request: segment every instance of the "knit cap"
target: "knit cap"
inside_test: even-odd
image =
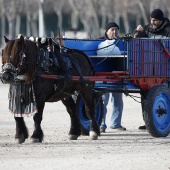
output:
[[[119,26],[114,22],[111,22],[107,24],[106,27],[106,32],[112,27],[117,27],[119,30]]]
[[[152,11],[150,15],[151,18],[154,18],[158,20],[163,21],[164,19],[164,14],[160,9],[156,9]]]

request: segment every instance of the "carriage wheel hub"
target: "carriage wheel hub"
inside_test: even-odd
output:
[[[160,109],[160,105],[158,110],[157,108],[158,117],[162,116],[163,114],[167,114],[167,109],[161,108]]]

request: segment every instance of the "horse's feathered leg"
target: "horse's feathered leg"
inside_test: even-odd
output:
[[[80,136],[81,132],[80,128],[80,124],[76,113],[76,105],[72,97],[71,96],[64,98],[62,101],[63,103],[66,107],[68,113],[69,113],[71,121],[71,124],[69,134],[69,139],[72,140],[77,140],[78,136]]]
[[[46,102],[41,102],[43,101],[39,102],[38,100],[37,104],[38,112],[33,116],[34,122],[34,131],[32,136],[31,137],[34,143],[41,142],[42,142],[44,135],[42,130],[41,127],[42,116],[45,103]]]
[[[18,139],[18,143],[20,144],[26,141],[24,140],[27,139],[29,135],[28,136],[28,131],[24,121],[23,117],[15,117],[16,125],[16,132],[15,139]]]
[[[100,132],[99,127],[96,121],[94,115],[95,117],[95,113],[94,98],[94,94],[92,93],[92,89],[91,91],[89,87],[89,90],[87,90],[88,86],[87,88],[82,88],[81,93],[80,93],[82,96],[84,100],[85,104],[85,108],[88,119],[89,117],[90,123],[90,129],[89,136],[90,134],[90,139],[95,140],[99,137],[97,136],[100,136]]]

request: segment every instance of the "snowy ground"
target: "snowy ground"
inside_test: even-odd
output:
[[[129,97],[124,96],[124,111],[122,121],[123,126],[127,127],[127,131],[123,132],[114,131],[108,128],[106,133],[101,135],[98,140],[94,141],[89,140],[88,136],[82,136],[76,141],[72,141],[68,140],[68,134],[70,123],[69,117],[64,107],[61,102],[55,103],[46,103],[42,125],[45,136],[43,143],[39,144],[32,144],[30,138],[22,145],[16,143],[14,138],[15,130],[15,123],[12,115],[8,111],[8,85],[4,85],[0,82],[0,169],[3,170],[59,170],[95,170],[106,170],[110,169],[123,170],[168,170],[170,169],[169,159],[170,155],[170,136],[163,138],[154,138],[149,135],[147,131],[139,131],[138,126],[143,125],[143,123],[140,105]],[[26,117],[25,120],[31,137],[33,130],[33,122],[32,117]],[[107,121],[108,127],[110,118],[111,108],[110,104],[109,102]]]

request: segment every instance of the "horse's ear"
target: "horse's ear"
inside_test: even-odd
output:
[[[4,37],[6,44],[9,40],[5,35]]]
[[[19,42],[23,43],[24,41],[24,36],[22,34],[19,39]]]

